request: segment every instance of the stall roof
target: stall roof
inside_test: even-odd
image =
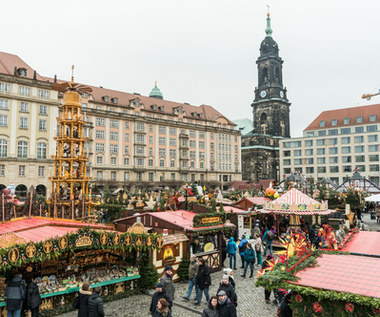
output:
[[[173,244],[181,242],[184,242],[189,240],[184,233],[175,233],[177,234],[172,234],[164,236],[163,237],[163,244],[166,245]]]
[[[2,237],[8,243],[6,235],[12,233],[14,241],[18,240],[28,242],[36,242],[43,241],[50,238],[66,235],[66,234],[75,232],[80,228],[89,227],[92,229],[114,230],[113,226],[97,225],[67,220],[55,220],[43,218],[31,218],[29,219],[15,220],[0,225],[0,248]]]
[[[228,206],[224,206],[224,209],[226,213],[243,214],[248,214],[249,212],[245,210],[239,208]]]
[[[380,298],[380,259],[371,257],[366,257],[354,255],[341,255],[323,254],[318,260],[318,265],[314,267],[297,272],[296,276],[300,278],[298,281],[289,283],[320,289],[356,294],[369,297]],[[358,268],[362,269],[358,273]]]
[[[380,257],[380,232],[366,231],[361,231],[354,234],[351,240],[344,247],[341,251],[347,251],[352,254],[365,255],[370,255]]]
[[[121,221],[138,217],[141,217],[145,215],[149,215],[151,216],[176,225],[183,228],[189,231],[196,231],[204,229],[222,228],[226,226],[235,226],[229,223],[219,225],[203,227],[193,227],[193,219],[196,213],[190,211],[182,210],[177,211],[153,212],[148,212],[138,215],[131,216],[115,220],[114,223],[122,222]]]

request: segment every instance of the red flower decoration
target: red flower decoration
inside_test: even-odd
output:
[[[374,308],[373,311],[374,314],[380,314],[380,309],[378,308]]]
[[[314,311],[318,313],[321,312],[322,312],[323,309],[322,308],[318,302],[315,302],[313,305],[313,307]]]
[[[346,310],[351,313],[354,311],[354,305],[352,303],[348,302],[347,302],[345,306]]]
[[[299,294],[295,296],[295,300],[300,303],[302,302],[302,299],[301,294],[300,296]]]

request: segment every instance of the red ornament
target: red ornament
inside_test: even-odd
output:
[[[316,301],[313,305],[313,307],[314,311],[318,313],[321,312],[322,312],[323,309],[322,309],[321,305],[317,302]]]
[[[380,314],[380,308],[373,308],[373,312],[376,316],[376,314]]]
[[[354,311],[354,305],[352,303],[348,302],[347,302],[345,306],[346,310],[351,313]]]
[[[300,296],[299,294],[295,296],[295,300],[300,303],[302,302],[302,299],[301,294]]]

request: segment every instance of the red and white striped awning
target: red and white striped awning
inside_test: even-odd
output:
[[[263,213],[272,213],[272,212],[276,214],[287,214],[306,215],[327,215],[335,212],[335,210],[329,210],[331,209],[323,210],[317,210],[313,211],[301,210],[294,211],[286,210],[273,210],[263,209],[261,210],[257,210],[258,212]]]
[[[319,204],[319,202],[310,197],[309,196],[294,188],[292,188],[292,189],[277,199],[273,201],[273,203],[282,204],[284,203],[289,204],[307,204],[305,205],[314,204]]]

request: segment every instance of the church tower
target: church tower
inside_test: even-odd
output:
[[[255,93],[253,103],[251,104],[253,112],[253,130],[242,136],[242,172],[244,180],[248,180],[253,183],[257,183],[263,179],[279,181],[280,177],[279,172],[279,139],[290,137],[289,111],[290,103],[287,98],[287,92],[283,85],[282,65],[283,61],[279,55],[279,49],[277,44],[272,37],[271,20],[268,11],[267,18],[266,36],[260,46],[260,55],[256,61],[258,72],[258,84],[254,92]]]
[[[272,37],[271,21],[269,13],[267,15],[267,28],[265,29],[266,35],[265,39],[261,42],[260,49],[260,55],[256,62],[258,71],[258,85],[255,90],[255,97],[252,104],[253,112],[253,117],[254,133],[275,136],[290,137],[289,116],[289,108],[290,104],[286,95],[286,90],[283,86],[282,66],[283,61],[279,55],[279,49],[277,44]]]

